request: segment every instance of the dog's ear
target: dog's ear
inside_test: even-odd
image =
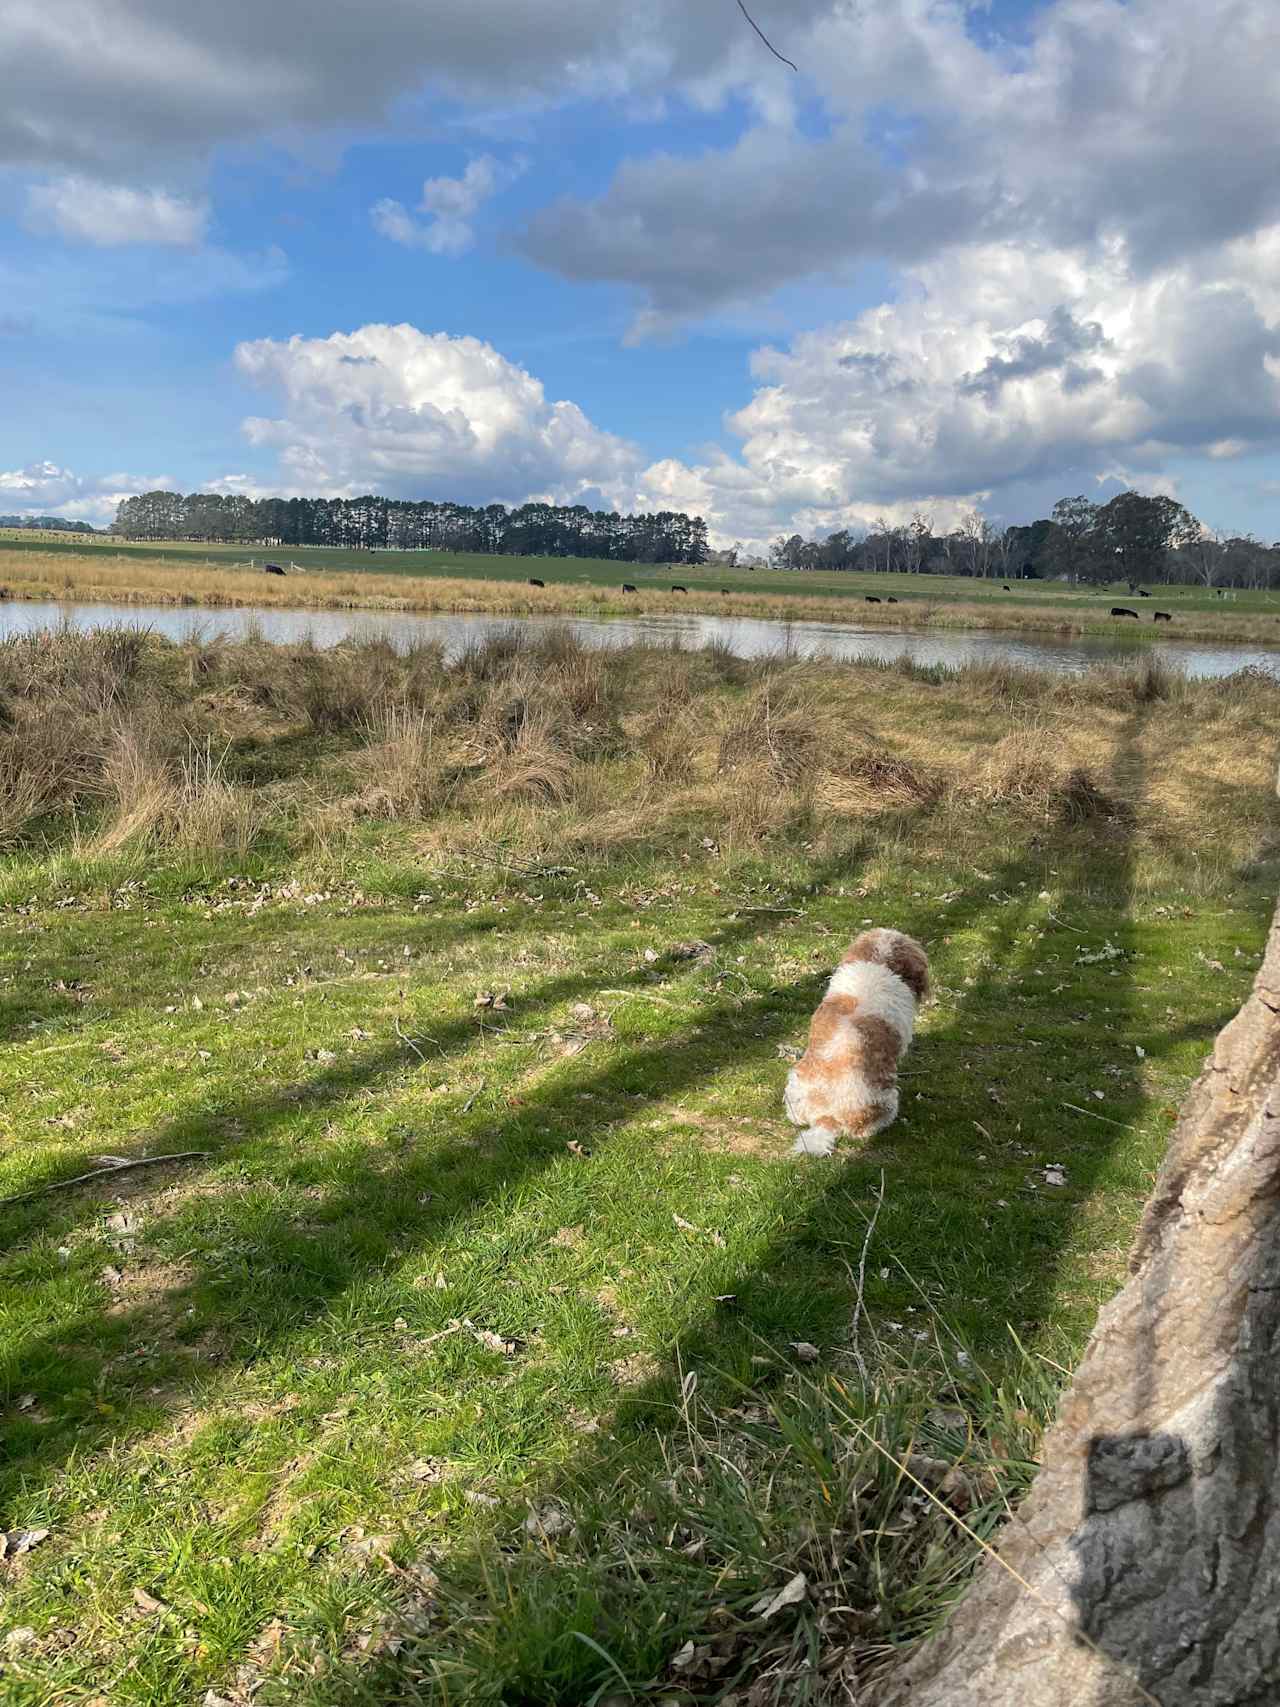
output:
[[[874,931],[864,931],[852,941],[841,959],[841,965],[847,965],[861,962],[872,963],[883,963],[883,956],[878,933]]]
[[[884,963],[908,985],[918,1001],[923,1001],[929,992],[929,965],[927,956],[921,945],[907,936],[900,936],[893,942]]]

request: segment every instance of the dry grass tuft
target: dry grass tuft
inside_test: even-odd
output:
[[[721,726],[717,766],[722,775],[763,778],[780,787],[791,787],[813,776],[819,764],[827,731],[820,724],[817,706],[793,681],[781,682],[769,674],[743,701],[731,707]]]
[[[201,745],[188,739],[186,750],[175,759],[166,752],[155,731],[142,721],[119,723],[101,756],[97,786],[107,806],[107,822],[92,841],[90,852],[106,856],[131,846],[150,845],[192,851],[216,851],[243,855],[251,844],[258,824],[252,796],[227,778],[225,751],[216,752],[210,740]]]
[[[358,804],[367,815],[394,820],[425,817],[448,797],[445,776],[435,724],[427,711],[404,700],[380,701],[365,720],[364,732],[370,745],[360,757],[357,768],[369,777]]]
[[[956,779],[956,790],[963,798],[985,805],[1008,805],[1041,818],[1069,823],[1122,815],[1121,804],[1106,794],[1085,768],[1053,757],[1056,744],[1048,729],[1032,725],[1006,735]]]

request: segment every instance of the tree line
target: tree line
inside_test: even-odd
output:
[[[1180,503],[1170,497],[1125,491],[1101,505],[1080,496],[1058,500],[1050,517],[1000,530],[978,512],[972,512],[951,532],[935,533],[930,519],[921,513],[902,526],[879,520],[864,534],[842,529],[821,539],[806,540],[798,534],[776,540],[769,559],[775,567],[803,570],[859,570],[968,575],[983,578],[1058,578],[1089,584],[1171,582],[1263,589],[1280,587],[1280,541],[1269,546],[1248,535],[1235,536],[1209,531]]]
[[[82,533],[92,534],[97,531],[87,522],[81,520],[71,521],[57,516],[38,516],[0,515],[0,528]]]
[[[670,511],[629,515],[535,501],[511,508],[499,503],[478,507],[450,502],[396,500],[375,496],[352,498],[250,498],[240,495],[155,491],[122,500],[110,532],[132,539],[230,542],[271,547],[329,546],[349,549],[448,550],[498,554],[603,558],[626,562],[702,563],[707,557],[707,527],[703,518]]]

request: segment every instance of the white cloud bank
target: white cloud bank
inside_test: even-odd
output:
[[[515,503],[533,495],[571,502],[594,490],[619,508],[686,508],[704,513],[718,538],[766,542],[781,530],[819,531],[906,516],[921,505],[945,526],[976,501],[998,516],[1045,510],[1058,495],[1122,476],[1152,490],[1167,485],[1161,469],[1170,455],[1192,451],[1219,456],[1259,442],[1280,418],[1280,328],[1276,323],[1280,228],[1241,248],[1231,283],[1192,267],[1165,272],[1138,288],[1123,263],[1086,271],[1069,252],[1015,258],[999,247],[915,270],[903,301],[756,353],[756,394],[725,423],[739,447],[692,464],[669,458],[648,463],[636,446],[596,425],[572,401],[548,401],[541,382],[485,342],[401,326],[372,325],[321,339],[262,340],[239,346],[235,362],[244,376],[281,394],[281,412],[244,423],[250,443],[276,451],[284,490],[353,495],[363,491]]]
[[[145,491],[174,488],[175,481],[167,475],[136,476],[122,473],[112,473],[97,477],[83,477],[47,459],[16,470],[0,471],[0,513],[28,516],[53,515],[70,521],[81,520],[100,527],[113,521],[120,500]]]

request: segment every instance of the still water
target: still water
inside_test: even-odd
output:
[[[1250,665],[1280,677],[1280,650],[1165,640],[1135,642],[1135,637],[1063,639],[978,630],[959,632],[890,632],[847,625],[678,614],[609,619],[552,616],[520,618],[473,615],[265,609],[210,609],[14,601],[0,604],[0,636],[67,625],[82,628],[130,625],[180,640],[192,635],[239,637],[252,627],[268,640],[287,643],[309,639],[319,646],[331,646],[349,637],[384,636],[401,649],[416,642],[438,641],[451,657],[470,642],[496,632],[567,627],[589,644],[619,646],[637,643],[699,647],[716,640],[741,657],[755,657],[783,651],[819,657],[892,659],[905,656],[922,663],[960,666],[976,662],[1002,661],[1071,673],[1136,653],[1157,655],[1195,677],[1223,676]]]

